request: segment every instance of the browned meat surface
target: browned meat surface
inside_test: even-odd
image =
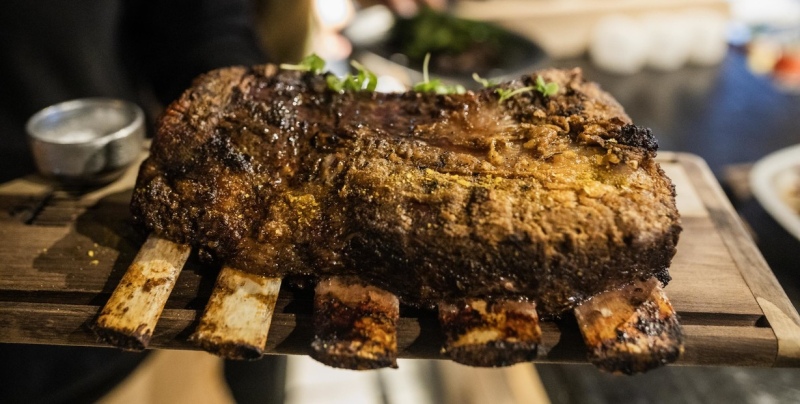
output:
[[[548,98],[533,90],[501,102],[493,89],[457,95],[418,93],[391,94],[329,91],[322,76],[259,66],[218,70],[201,77],[161,118],[150,158],[142,165],[131,206],[137,224],[163,237],[200,248],[206,256],[247,271],[269,275],[353,276],[397,295],[406,304],[426,307],[460,298],[531,298],[542,315],[555,315],[600,292],[655,275],[665,282],[680,230],[672,185],[654,160],[656,144],[649,130],[634,126],[618,104],[594,84],[584,81],[580,71],[547,70],[501,85],[502,89],[531,85],[537,74],[560,85],[559,93]]]

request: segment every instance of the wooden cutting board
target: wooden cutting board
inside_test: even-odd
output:
[[[128,205],[136,173],[133,169],[120,180],[104,188],[77,196],[53,189],[51,184],[34,176],[0,184],[0,343],[103,346],[88,327],[105,303],[145,238],[131,227]],[[755,366],[800,366],[800,318],[736,215],[704,161],[693,155],[660,153],[661,164],[676,186],[684,230],[671,269],[673,280],[665,289],[681,318],[687,338],[680,364]],[[182,272],[151,341],[151,348],[198,349],[187,341],[212,290],[217,268],[205,266],[192,256]],[[306,355],[313,333],[311,326],[311,292],[283,289],[280,296],[269,334],[268,352]],[[397,332],[400,357],[439,358],[443,339],[434,313],[403,308]],[[544,322],[539,360],[550,362],[585,362],[586,352],[574,318],[566,317],[560,320]]]

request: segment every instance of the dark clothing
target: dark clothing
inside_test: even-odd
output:
[[[254,34],[250,1],[246,0],[181,0],[163,1],[141,0],[78,0],[68,1],[46,0],[8,0],[3,2],[4,11],[0,13],[0,138],[4,144],[0,148],[0,182],[32,172],[34,168],[25,140],[24,123],[31,115],[48,105],[75,98],[98,96],[120,98],[136,102],[152,113],[155,99],[165,104],[176,98],[195,76],[214,68],[236,64],[247,65],[265,62]]]
[[[136,353],[126,352],[111,348],[99,348],[4,344],[0,345],[0,403],[62,403],[95,402],[124,379],[147,357],[147,353]]]
[[[184,0],[162,1],[134,0],[4,0],[0,14],[0,158],[0,183],[35,171],[27,145],[24,126],[27,119],[37,111],[51,104],[82,97],[114,97],[136,102],[149,112],[150,123],[159,106],[176,98],[195,76],[217,67],[263,63],[265,59],[256,42],[249,0]],[[107,391],[136,367],[146,355],[127,353],[114,349],[0,344],[0,403],[61,402],[92,401]]]

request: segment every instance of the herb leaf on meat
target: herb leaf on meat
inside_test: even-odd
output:
[[[301,60],[301,62],[297,64],[281,64],[280,69],[302,71],[310,72],[314,74],[319,74],[323,72],[326,63],[325,60],[320,57],[314,53],[312,53]]]
[[[426,53],[423,63],[423,82],[417,83],[412,87],[415,92],[433,92],[437,94],[464,94],[466,91],[465,87],[461,85],[448,85],[443,83],[438,79],[431,80],[429,76],[428,69],[430,58],[430,53]]]
[[[548,97],[557,93],[559,89],[559,85],[554,82],[545,82],[542,76],[537,75],[534,86],[528,86],[516,89],[505,89],[499,88],[494,91],[500,96],[499,101],[501,103],[514,96],[522,93],[534,90],[540,92],[543,96]]]
[[[472,76],[473,80],[477,82],[483,86],[484,88],[488,88],[497,86],[498,82],[495,80],[482,78],[478,73],[473,73]]]
[[[332,74],[326,75],[326,81],[330,89],[336,91],[373,91],[376,89],[378,80],[376,75],[361,64],[355,61],[351,61],[351,64],[357,71],[356,75],[348,74],[340,78]]]
[[[559,89],[559,85],[557,83],[553,82],[546,83],[542,77],[538,75],[535,81],[535,89],[544,95],[548,97],[553,95],[557,93]]]
[[[522,87],[524,88],[512,89],[505,89],[499,88],[494,91],[500,95],[499,102],[503,102],[508,99],[518,94],[536,89],[536,87],[532,86]]]

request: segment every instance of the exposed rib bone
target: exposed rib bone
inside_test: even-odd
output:
[[[196,331],[190,338],[205,350],[228,359],[257,359],[263,355],[271,321],[280,289],[281,279],[261,276],[248,273],[226,266],[221,269],[211,296]]]
[[[439,303],[439,319],[446,338],[444,351],[453,361],[472,366],[492,367],[507,366],[520,362],[531,361],[536,358],[538,345],[541,339],[541,335],[535,303],[503,300],[493,302],[480,299],[468,299],[453,303]]]
[[[619,290],[610,291],[595,296],[575,309],[575,314],[589,352],[590,360],[601,369],[611,372],[629,374],[646,371],[675,361],[683,351],[683,333],[676,314],[657,279],[651,278],[646,281],[638,281]]]
[[[190,252],[190,246],[182,245],[151,235],[145,242],[98,317],[94,329],[102,339],[121,348],[133,350],[144,350],[152,337],[153,331],[181,270]]]
[[[315,289],[314,306],[314,318],[315,338],[312,344],[312,357],[329,366],[360,370],[387,367],[396,367],[397,347],[396,325],[399,317],[399,299],[388,291],[362,284],[356,280],[335,277],[321,280]]]

